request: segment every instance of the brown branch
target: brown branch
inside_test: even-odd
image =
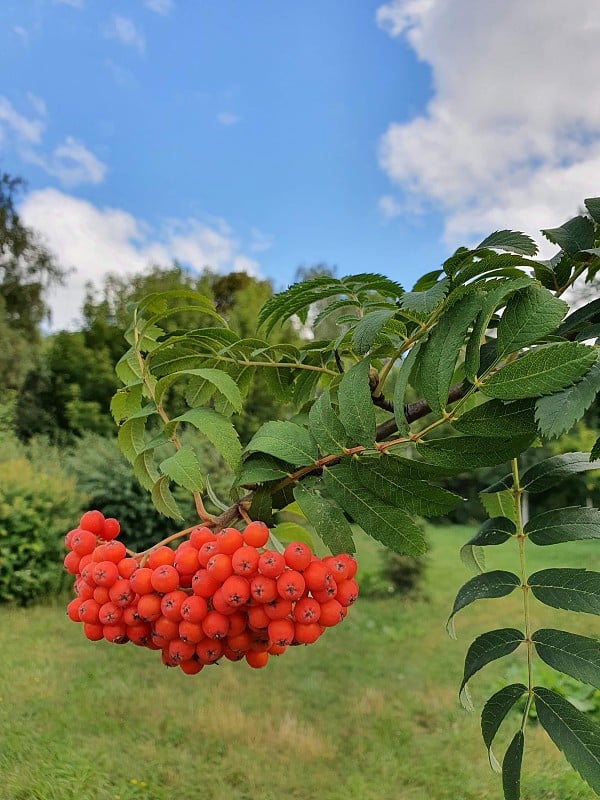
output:
[[[409,424],[427,415],[432,410],[426,400],[419,400],[415,402],[404,405],[404,414],[406,419]],[[397,427],[395,419],[389,419],[382,423],[377,427],[376,436],[376,441],[383,441],[397,431]],[[463,397],[471,387],[467,382],[463,382],[453,385],[449,390],[447,403],[449,404],[457,401]],[[390,409],[385,409],[393,412],[393,404]]]

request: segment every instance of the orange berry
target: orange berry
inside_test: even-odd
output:
[[[288,569],[277,579],[277,589],[280,596],[292,601],[299,600],[304,594],[306,586],[304,577],[301,573],[292,569]]]
[[[115,624],[121,620],[123,613],[123,609],[113,602],[110,601],[103,604],[100,608],[98,616],[99,622],[104,625]]]
[[[200,548],[198,552],[198,562],[201,567],[206,567],[207,564],[211,557],[217,553],[217,543],[215,538],[213,536],[213,539],[203,544]]]
[[[273,601],[278,595],[277,584],[274,578],[269,577],[262,575],[258,575],[251,580],[250,588],[251,597],[258,602],[263,603],[268,603]]]
[[[321,613],[321,605],[313,598],[303,597],[295,604],[293,612],[294,619],[298,622],[305,624],[318,621]]]
[[[317,623],[302,624],[297,622],[295,626],[294,642],[301,644],[309,644],[315,642],[321,634],[321,626]]]
[[[278,656],[282,654],[286,651],[287,647],[282,645],[272,644],[267,652],[271,655],[275,655]]]
[[[180,639],[174,639],[169,642],[168,649],[169,657],[178,664],[191,659],[195,652],[195,645],[190,642],[185,642]]]
[[[129,626],[135,626],[140,624],[140,618],[137,611],[137,603],[128,606],[123,609],[123,615],[122,619],[123,623]]]
[[[246,655],[245,658],[248,664],[253,668],[260,668],[264,667],[268,663],[269,655],[267,651],[261,652],[254,651],[250,650]]]
[[[70,620],[76,622],[80,622],[81,618],[79,613],[79,609],[83,601],[78,597],[76,597],[68,603],[66,611],[68,616]]]
[[[215,579],[222,583],[224,581],[233,574],[233,569],[230,555],[223,553],[215,553],[208,561],[206,565],[207,572]]]
[[[117,519],[113,518],[106,518],[104,521],[103,531],[101,535],[103,539],[108,540],[113,540],[119,535],[120,531],[120,525]]]
[[[354,603],[358,597],[359,589],[358,585],[355,580],[350,579],[344,581],[338,585],[338,591],[336,597],[342,606],[348,606]]]
[[[100,586],[111,587],[118,579],[118,569],[116,563],[106,560],[98,563],[94,565],[92,573],[93,579],[96,585]]]
[[[246,630],[234,636],[227,636],[227,646],[235,652],[239,653],[243,653],[249,650],[252,644],[253,638],[251,631]]]
[[[215,537],[212,531],[208,528],[204,526],[199,526],[190,533],[189,542],[195,549],[199,550],[204,543],[211,541],[213,541]]]
[[[304,571],[303,574],[308,590],[314,593],[316,591],[320,591],[326,588],[328,579],[330,572],[325,564],[319,560],[313,560]]]
[[[102,561],[107,560],[105,556],[106,550],[106,544],[100,544],[102,545],[97,545],[91,555],[92,561],[97,563]]]
[[[304,570],[311,563],[312,555],[310,548],[304,542],[293,542],[288,544],[284,551],[285,564],[293,570]]]
[[[137,611],[138,615],[141,621],[152,622],[158,619],[161,615],[161,598],[158,594],[153,593],[144,595],[138,600]]]
[[[129,640],[136,645],[141,646],[147,646],[150,639],[151,632],[150,625],[146,623],[138,623],[134,625],[126,625],[126,634]]]
[[[104,629],[102,625],[98,623],[84,623],[83,628],[84,635],[91,641],[97,641],[101,640],[104,636]]]
[[[138,568],[140,563],[135,558],[131,557],[126,557],[122,559],[117,564],[120,576],[123,578],[129,579]]]
[[[153,570],[147,567],[141,567],[134,572],[130,578],[130,584],[132,589],[139,595],[145,595],[153,592],[152,582],[151,581]]]
[[[292,601],[284,598],[278,597],[273,601],[265,605],[264,607],[266,615],[272,620],[279,619],[283,619],[291,615],[293,608]]]
[[[336,583],[339,583],[348,578],[350,567],[347,557],[339,556],[331,556],[323,559],[323,562],[331,573]]]
[[[193,576],[191,586],[195,595],[198,595],[207,599],[211,597],[220,586],[220,582],[208,573],[204,568],[197,571]]]
[[[268,633],[271,643],[284,646],[291,644],[294,639],[295,633],[295,627],[293,622],[288,619],[277,619],[270,622],[268,628]]]
[[[218,552],[224,554],[231,555],[244,544],[243,536],[237,529],[228,527],[221,530],[216,537],[218,545]]]
[[[110,599],[117,605],[122,608],[124,608],[133,602],[135,595],[128,579],[119,579],[111,586],[109,591]]]
[[[120,623],[103,626],[103,634],[105,639],[111,643],[120,644],[124,644],[128,641],[126,625]]]
[[[207,637],[211,639],[221,639],[228,635],[229,627],[229,621],[228,617],[216,611],[210,611],[202,622],[203,629]]]
[[[163,615],[169,619],[179,622],[182,618],[182,604],[188,599],[188,595],[184,592],[180,590],[175,590],[169,592],[164,595],[161,601],[161,610]]]
[[[271,618],[266,613],[264,605],[261,604],[256,606],[247,608],[248,625],[253,629],[262,629],[267,628]]]
[[[256,547],[264,547],[268,541],[269,535],[269,529],[265,523],[261,521],[251,521],[246,527],[243,532],[243,538],[246,544]]]
[[[167,546],[164,545],[157,548],[151,552],[146,563],[148,567],[154,570],[161,566],[167,565],[172,566],[174,562],[175,554],[173,550]]]
[[[201,664],[211,664],[216,662],[223,654],[224,646],[222,642],[217,640],[204,639],[196,645],[196,653]]]
[[[251,546],[241,546],[232,556],[232,566],[234,573],[246,577],[252,577],[257,573],[260,554],[256,548]]]
[[[237,610],[235,613],[229,616],[229,625],[228,638],[236,636],[246,630],[247,626],[248,618],[246,614]]]
[[[203,669],[204,665],[198,661],[193,659],[189,659],[180,663],[179,662],[179,667],[185,674],[190,675],[194,675],[198,673]]]
[[[284,572],[286,565],[284,555],[273,550],[266,550],[260,555],[258,564],[259,572],[267,577],[276,578]]]
[[[79,527],[89,531],[98,536],[103,536],[105,520],[104,516],[99,510],[92,510],[84,513],[79,522]]]
[[[96,546],[97,539],[94,533],[85,529],[79,529],[71,538],[71,544],[72,550],[81,556],[92,553]]]
[[[184,619],[178,625],[178,636],[184,641],[196,644],[206,638],[204,631],[201,624],[188,621]]]
[[[229,604],[226,599],[225,595],[220,587],[214,594],[210,600],[213,610],[217,611],[225,616],[230,616],[236,612],[236,607]]]
[[[152,571],[151,581],[152,587],[158,592],[163,593],[167,593],[175,590],[179,584],[179,574],[173,565],[163,564]]]
[[[175,639],[179,636],[179,622],[162,615],[153,623],[152,631],[165,642]]]
[[[318,618],[318,621],[321,626],[330,627],[337,625],[344,618],[343,607],[337,599],[332,599],[327,601],[320,606],[320,614]]]
[[[113,561],[114,563],[118,563],[126,557],[126,549],[123,542],[113,540],[106,543],[103,547],[105,560]]]
[[[81,557],[76,552],[70,551],[65,557],[63,563],[66,569],[70,574],[74,575],[78,574]]]
[[[186,597],[181,606],[181,618],[191,623],[200,623],[208,615],[208,606],[206,600],[199,596],[193,595]]]
[[[232,575],[224,581],[221,591],[226,601],[229,605],[237,608],[246,604],[250,597],[250,587],[248,582],[245,578],[236,575]]]
[[[175,554],[174,565],[180,575],[193,575],[197,570],[199,565],[198,558],[198,551],[190,545],[188,544],[178,548]]]

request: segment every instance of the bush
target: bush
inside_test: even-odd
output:
[[[72,526],[82,506],[83,497],[76,491],[74,481],[56,470],[45,473],[24,457],[17,457],[0,462],[0,603],[30,604],[58,591],[62,588],[65,575],[62,566],[64,533]]]
[[[377,572],[363,574],[361,578],[361,595],[375,598],[397,596],[412,598],[420,595],[421,585],[425,576],[426,564],[426,557],[422,556],[418,558],[411,556],[405,556],[386,549],[381,554],[381,566]]]

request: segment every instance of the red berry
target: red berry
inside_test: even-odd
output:
[[[92,574],[95,584],[99,586],[110,587],[118,580],[118,570],[117,566],[114,562],[106,560],[95,564],[93,568]]]
[[[208,615],[208,606],[206,600],[199,596],[193,595],[186,598],[181,607],[181,618],[191,623],[200,623]]]
[[[270,622],[268,628],[269,639],[270,639],[272,643],[283,646],[289,645],[293,642],[295,634],[295,627],[293,622],[288,619],[278,619]]]
[[[269,577],[262,575],[258,575],[250,582],[250,591],[253,599],[261,603],[268,603],[273,601],[278,595],[277,584],[274,578]]]
[[[112,540],[108,542],[103,546],[104,560],[114,561],[114,563],[118,563],[127,556],[126,549],[122,542]]]
[[[161,566],[168,565],[173,566],[175,554],[172,549],[165,545],[157,548],[151,552],[146,563],[148,567],[154,570]]]
[[[250,587],[248,582],[244,577],[233,575],[224,581],[223,585],[221,590],[227,603],[234,607],[239,607],[246,604],[250,597]]]
[[[111,643],[120,644],[124,644],[128,642],[127,629],[123,623],[119,623],[112,625],[104,625],[103,630],[104,638]]]
[[[105,520],[104,516],[100,511],[92,510],[91,511],[85,512],[81,518],[79,523],[79,527],[89,531],[98,536],[103,536]]]
[[[232,566],[234,573],[247,577],[252,577],[258,572],[259,556],[260,554],[256,548],[251,546],[241,546],[232,556]]]
[[[153,588],[160,593],[167,593],[175,590],[179,584],[179,574],[175,568],[175,567],[168,564],[164,564],[153,570],[151,578],[151,583]]]
[[[220,586],[220,582],[208,573],[204,568],[197,571],[192,578],[192,590],[194,594],[208,599],[215,593]]]
[[[243,533],[243,537],[246,544],[256,547],[264,547],[267,543],[269,536],[269,529],[265,523],[261,521],[253,521],[247,525]]]
[[[319,560],[313,560],[304,571],[303,574],[308,590],[314,593],[316,591],[320,591],[326,588],[328,579],[330,572],[325,564]]]
[[[92,553],[95,549],[97,540],[96,536],[93,532],[83,529],[79,529],[71,538],[71,544],[72,550],[81,556]]]
[[[201,664],[210,664],[214,663],[222,656],[224,648],[223,643],[217,640],[204,639],[196,645],[196,653]]]
[[[117,519],[113,518],[106,518],[104,521],[104,525],[102,534],[102,538],[106,540],[113,540],[119,535],[120,531],[120,525]]]
[[[315,642],[321,634],[321,626],[317,623],[302,624],[297,622],[295,625],[294,641],[300,644],[309,644]]]
[[[210,611],[204,619],[202,625],[204,632],[209,639],[221,639],[227,636],[229,628],[229,621],[228,617],[216,611]]]
[[[67,608],[67,614],[70,620],[76,622],[80,622],[81,618],[79,613],[79,609],[83,601],[78,597],[76,597],[68,603]]]
[[[355,580],[350,579],[344,581],[338,585],[338,591],[336,597],[342,606],[348,606],[354,603],[358,597],[359,589],[358,585]]]
[[[332,599],[320,605],[320,615],[318,619],[319,624],[326,627],[331,627],[337,625],[343,618],[343,607],[337,599]]]
[[[204,526],[199,526],[192,531],[190,535],[189,542],[191,546],[198,550],[207,542],[214,540],[214,535],[210,529]]]
[[[184,592],[180,590],[174,590],[165,594],[161,601],[161,610],[163,615],[169,619],[178,622],[182,619],[182,604],[188,599],[188,595]]]
[[[208,561],[206,565],[207,572],[214,578],[220,582],[225,581],[228,577],[232,575],[233,571],[231,556],[224,553],[215,553]]]
[[[180,575],[193,575],[197,570],[199,565],[198,558],[198,552],[195,548],[188,544],[178,548],[175,554],[174,565]]]
[[[218,552],[224,554],[231,555],[243,545],[244,541],[241,532],[234,528],[224,528],[217,534]]]
[[[66,570],[71,574],[75,575],[78,574],[81,557],[76,552],[70,551],[65,557],[63,562]]]
[[[286,618],[291,615],[293,607],[292,601],[279,597],[272,602],[265,605],[264,608],[266,613],[270,620]]]
[[[129,579],[138,568],[140,566],[136,558],[130,557],[125,557],[118,562],[117,567],[118,565],[119,575],[123,578]]]
[[[109,593],[111,601],[113,602],[121,608],[124,608],[132,603],[136,594],[131,587],[129,579],[118,579],[110,588]]]
[[[206,567],[208,562],[212,556],[217,553],[217,543],[215,539],[213,539],[203,544],[200,548],[198,552],[198,560],[201,567]]]
[[[184,641],[196,644],[206,638],[204,631],[201,624],[192,622],[184,619],[178,625],[178,636]]]
[[[151,593],[153,594],[146,594],[139,598],[137,609],[137,613],[141,621],[152,622],[158,619],[161,615],[161,597],[157,594]]]
[[[104,635],[104,629],[102,624],[96,623],[84,623],[83,628],[84,635],[91,641],[98,641],[102,639]]]
[[[179,636],[179,621],[172,620],[163,615],[158,618],[153,624],[153,632],[165,642],[171,641]]]
[[[153,570],[147,567],[143,567],[136,570],[130,577],[130,584],[132,589],[139,595],[145,595],[153,592],[152,582],[151,581]]]
[[[268,651],[262,652],[250,651],[246,654],[245,658],[248,664],[253,668],[260,668],[265,667],[268,661],[269,657]]]
[[[204,665],[198,661],[193,659],[189,659],[179,664],[180,669],[187,675],[194,675],[198,673],[202,670]]]
[[[304,576],[295,570],[290,569],[285,571],[277,580],[277,588],[280,596],[293,601],[298,600],[303,596],[306,586]]]
[[[114,603],[109,601],[103,604],[100,608],[98,618],[100,623],[104,625],[115,624],[121,620],[124,610]]]
[[[310,549],[305,543],[299,542],[291,542],[285,549],[284,556],[287,566],[294,570],[304,570],[311,562],[312,554]]]
[[[91,623],[98,623],[100,606],[94,599],[87,599],[80,604],[79,609],[79,617],[82,622]]]
[[[319,621],[319,619],[321,612],[321,605],[313,598],[303,597],[295,604],[293,614],[295,620],[301,623],[306,624]]]
[[[276,578],[284,572],[286,565],[284,555],[272,550],[266,550],[259,557],[258,567],[261,574],[272,578]]]

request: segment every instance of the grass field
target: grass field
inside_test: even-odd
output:
[[[413,602],[361,599],[340,627],[328,631],[314,646],[293,648],[262,671],[226,662],[192,677],[162,667],[158,654],[130,646],[123,647],[86,641],[78,627],[66,619],[63,605],[0,611],[0,799],[5,800],[319,800],[498,800],[502,797],[500,779],[489,768],[476,714],[467,714],[456,699],[465,651],[472,638],[487,629],[519,626],[520,593],[502,600],[481,601],[456,615],[458,641],[448,640],[443,626],[458,586],[470,576],[459,561],[458,550],[470,533],[465,527],[438,527],[430,530],[432,547],[423,599]],[[526,800],[590,800],[596,795],[578,778],[534,723],[525,751],[522,797]],[[486,667],[471,683],[477,709],[504,682],[516,681],[524,665],[522,652]],[[593,563],[595,544],[582,542],[553,548],[530,548],[530,569],[560,565],[583,566]],[[593,635],[599,633],[595,617],[565,614],[535,604],[534,622]],[[489,548],[491,567],[516,569],[516,547]],[[378,557],[372,542],[361,539],[360,561],[368,569]],[[499,738],[498,753],[519,724],[515,714]]]

